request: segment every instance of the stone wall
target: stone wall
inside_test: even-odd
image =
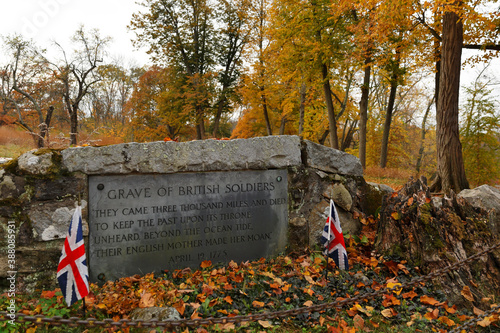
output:
[[[61,151],[45,149],[28,152],[18,158],[0,166],[0,275],[4,282],[8,270],[7,255],[8,221],[14,221],[16,228],[16,256],[18,288],[29,290],[36,288],[51,288],[56,284],[55,273],[62,245],[76,202],[80,197],[83,205],[84,235],[88,232],[86,205],[88,201],[88,175],[135,174],[158,174],[188,172],[288,169],[289,209],[289,227],[288,248],[292,250],[316,246],[325,222],[330,198],[335,201],[344,231],[355,234],[359,231],[361,226],[354,213],[373,214],[381,202],[382,192],[364,181],[360,162],[356,157],[309,141],[302,141],[298,136],[271,136],[269,137],[224,141],[208,140],[179,143],[173,142],[131,143],[99,147],[85,147],[69,148]]]

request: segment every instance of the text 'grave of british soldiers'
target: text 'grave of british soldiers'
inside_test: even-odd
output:
[[[275,170],[126,175],[89,176],[89,231],[88,252],[90,282],[101,282],[127,276],[198,266],[204,260],[216,262],[242,261],[275,255],[285,250],[287,239],[288,217],[288,189],[287,170]]]

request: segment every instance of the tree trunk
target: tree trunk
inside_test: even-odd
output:
[[[51,106],[48,109],[45,119],[45,121],[40,124],[40,134],[38,140],[38,148],[46,147],[45,146],[45,137],[48,136],[48,131],[50,127],[50,124],[54,108],[55,107]]]
[[[272,134],[272,130],[270,121],[267,107],[267,103],[265,95],[263,92],[263,90],[265,89],[261,88],[262,96],[262,102],[263,112],[265,120],[266,126],[267,135],[271,136]]]
[[[359,105],[360,105],[360,112],[359,135],[359,157],[363,168],[366,168],[366,143],[367,129],[368,109],[369,91],[371,71],[371,57],[367,56],[365,60],[364,78],[362,87],[361,88],[361,97]]]
[[[279,131],[279,135],[283,135],[285,134],[286,124],[288,121],[285,115],[281,118],[281,122]]]
[[[203,110],[202,106],[198,105],[196,105],[196,126],[197,140],[201,140],[205,139],[205,129],[203,117]]]
[[[450,199],[432,198],[424,176],[419,180],[411,180],[399,191],[384,197],[380,213],[380,219],[375,246],[377,252],[389,256],[395,256],[408,261],[410,265],[419,267],[421,271],[425,275],[464,259],[498,243],[500,239],[498,235],[493,232],[491,223],[485,223],[488,219],[488,212],[471,206],[466,200],[456,197],[452,190]],[[450,302],[471,306],[460,294],[464,286],[468,286],[473,294],[477,302],[473,305],[480,308],[482,297],[492,294],[498,296],[500,289],[500,250],[497,250],[471,263],[433,280],[439,290],[443,290]]]
[[[328,115],[329,123],[330,142],[330,146],[335,149],[339,149],[336,120],[332,97],[330,84],[328,76],[328,69],[326,64],[322,64],[322,70],[323,86]]]
[[[349,148],[352,142],[355,131],[356,125],[357,127],[358,122],[356,119],[349,124],[349,121],[346,121],[346,123],[344,127],[344,131],[345,135],[343,135],[340,150],[344,151],[348,148]]]
[[[417,158],[416,166],[416,170],[417,174],[420,172],[421,164],[423,156],[424,150],[424,145],[426,133],[426,123],[431,107],[434,102],[434,98],[432,98],[432,99],[429,103],[423,118],[421,128],[421,139],[420,146]]]
[[[462,22],[457,14],[453,12],[445,12],[443,20],[443,33],[441,53],[441,69],[439,87],[439,91],[436,114],[437,122],[436,134],[437,136],[437,157],[438,175],[431,187],[431,191],[438,191],[442,190],[445,194],[449,194],[452,189],[457,192],[470,187],[466,178],[462,152],[462,148],[459,135],[459,98],[461,63],[461,57],[463,42],[463,26]]]
[[[382,145],[381,150],[380,167],[385,168],[387,164],[388,146],[390,129],[394,107],[397,89],[398,85],[398,81],[399,61],[396,63],[398,63],[392,74],[390,87],[391,86],[388,104],[386,114],[383,132]]]
[[[78,122],[77,111],[77,106],[73,105],[71,110],[70,111],[70,145],[75,146],[77,145]]]
[[[329,134],[329,130],[327,128],[319,138],[318,136],[318,142],[323,145],[326,140],[326,139]]]
[[[224,97],[222,97],[218,104],[217,111],[216,115],[214,119],[212,136],[215,138],[218,138],[220,122],[220,117],[221,119],[222,112],[226,98]]]

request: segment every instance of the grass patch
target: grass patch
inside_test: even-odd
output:
[[[24,131],[19,130],[10,126],[0,126],[0,157],[15,158],[19,157],[22,154],[34,148],[34,142],[30,134]]]
[[[364,177],[366,181],[387,185],[393,188],[394,190],[398,190],[402,188],[402,186],[406,184],[411,176],[415,176],[415,174],[409,170],[392,168],[383,168],[376,166],[368,166],[364,171]]]
[[[5,145],[0,145],[0,157],[12,158],[16,158],[33,148],[25,146],[21,146],[14,144],[3,144]]]

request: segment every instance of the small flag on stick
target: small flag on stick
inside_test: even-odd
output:
[[[325,225],[320,242],[322,243],[325,248],[323,252],[325,256],[332,258],[340,269],[347,270],[349,269],[347,253],[338,215],[333,200],[330,200],[330,212]]]
[[[70,224],[68,233],[63,246],[62,252],[57,271],[57,278],[63,295],[68,306],[83,298],[89,294],[88,271],[86,260],[85,249],[82,228],[82,223],[81,206],[78,205],[72,217]]]

